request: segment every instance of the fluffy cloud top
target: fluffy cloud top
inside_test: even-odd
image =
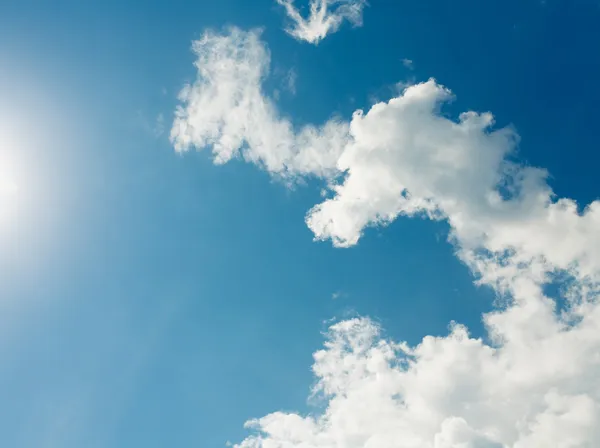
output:
[[[527,336],[513,332],[507,314],[515,310],[488,316],[486,321],[492,333],[503,337],[503,343],[493,347],[470,337],[464,327],[456,325],[447,337],[426,337],[416,348],[382,339],[379,328],[369,319],[355,319],[334,324],[329,330],[324,349],[315,353],[313,370],[317,378],[315,392],[323,395],[327,405],[322,415],[310,416],[277,412],[247,423],[256,433],[236,446],[240,448],[499,448],[592,448],[600,445],[600,311],[597,307],[576,327],[566,328],[555,320],[549,303],[538,297],[536,313],[527,314],[525,324],[546,330],[538,334],[524,326]]]
[[[368,112],[356,111],[349,121],[331,120],[321,125],[295,129],[290,121],[278,115],[276,106],[261,89],[269,70],[269,53],[258,32],[232,29],[223,34],[207,33],[192,46],[197,56],[198,80],[182,90],[171,137],[178,151],[211,147],[216,163],[224,163],[237,156],[255,163],[287,182],[310,175],[324,179],[332,196],[310,209],[305,220],[317,239],[330,240],[339,248],[356,244],[366,227],[386,224],[401,216],[447,220],[451,229],[450,239],[458,255],[479,278],[510,298],[506,307],[484,317],[491,343],[471,338],[458,324],[446,338],[426,337],[417,348],[382,340],[377,327],[366,319],[342,322],[331,327],[324,350],[315,354],[314,372],[318,380],[317,389],[328,399],[325,413],[315,417],[276,413],[251,423],[258,433],[238,445],[243,448],[310,447],[494,448],[600,447],[600,308],[597,302],[600,276],[600,201],[591,202],[581,214],[575,201],[556,198],[547,182],[546,171],[509,161],[519,139],[512,128],[495,129],[491,113],[464,112],[456,121],[439,113],[442,104],[452,98],[451,92],[432,80],[409,87],[396,97],[375,105]],[[561,274],[567,309],[557,314],[555,301],[543,295],[543,285]]]
[[[350,121],[332,119],[321,125],[296,129],[288,119],[279,116],[276,106],[263,92],[262,84],[269,71],[270,55],[257,30],[248,32],[233,28],[222,34],[209,32],[193,44],[198,75],[194,84],[183,87],[171,135],[176,150],[211,147],[216,163],[223,163],[240,156],[289,181],[301,176],[315,176],[325,179],[332,196],[308,212],[306,221],[318,240],[330,239],[337,247],[348,247],[357,243],[366,227],[390,223],[399,216],[418,216],[447,220],[452,228],[451,237],[460,257],[486,282],[510,291],[523,278],[538,284],[548,281],[551,274],[561,270],[591,288],[597,283],[600,270],[600,202],[594,201],[580,214],[576,203],[569,199],[556,199],[546,180],[547,174],[544,170],[510,162],[507,158],[514,150],[519,137],[512,128],[493,129],[493,116],[489,113],[465,112],[455,121],[440,114],[441,105],[452,98],[452,93],[432,80],[408,87],[399,96],[373,106],[368,112],[356,111]]]
[[[285,30],[293,37],[313,44],[317,44],[329,34],[337,31],[344,20],[348,21],[355,26],[362,26],[362,13],[363,9],[366,4],[366,0],[310,0],[310,15],[305,20],[294,5],[292,0],[276,0],[278,4],[282,5],[285,9],[288,17],[292,20],[293,25]]]

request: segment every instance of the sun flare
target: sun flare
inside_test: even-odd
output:
[[[17,194],[18,192],[18,187],[17,183],[13,180],[9,178],[3,178],[1,179],[0,180],[0,195],[4,196],[11,197]]]
[[[0,220],[5,223],[8,222],[13,222],[19,208],[19,185],[17,173],[18,171],[15,162],[14,157],[10,157],[11,155],[6,153],[6,151],[2,151],[0,154]]]

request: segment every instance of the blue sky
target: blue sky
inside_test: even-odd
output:
[[[243,422],[278,410],[301,413],[319,412],[306,401],[314,380],[311,355],[321,347],[328,323],[366,315],[381,325],[384,336],[416,346],[426,335],[445,336],[452,320],[466,325],[473,336],[488,338],[481,316],[494,308],[495,286],[472,283],[484,273],[470,269],[455,255],[468,243],[447,244],[449,222],[399,217],[385,226],[367,226],[357,246],[334,248],[330,240],[316,241],[304,218],[308,211],[319,202],[326,182],[309,174],[290,189],[267,171],[239,159],[215,166],[209,149],[177,153],[169,136],[181,87],[198,79],[191,46],[209,28],[220,34],[227,24],[246,30],[262,27],[261,40],[270,50],[270,72],[262,91],[298,129],[306,123],[321,124],[334,115],[350,121],[353,112],[399,95],[397,83],[418,84],[433,77],[457,96],[440,115],[455,119],[462,110],[491,111],[497,119],[494,130],[513,125],[520,137],[518,152],[509,156],[520,166],[544,167],[556,198],[573,198],[582,208],[598,197],[596,109],[600,93],[600,6],[591,0],[470,1],[372,2],[364,9],[360,28],[344,24],[316,45],[297,40],[283,30],[291,23],[282,6],[271,0],[103,2],[24,0],[0,5],[0,174],[18,186],[18,192],[3,204],[0,248],[0,445],[10,447],[102,447],[223,446],[228,441],[239,444],[248,434]],[[580,236],[594,250],[598,226]],[[584,280],[594,282],[598,266],[590,265]],[[552,261],[551,272],[565,270],[562,261]],[[294,90],[288,86],[289,73],[295,73]],[[520,292],[510,286],[508,296],[518,298]],[[583,266],[589,256],[571,259]]]

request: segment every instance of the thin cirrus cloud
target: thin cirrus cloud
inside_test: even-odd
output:
[[[376,104],[367,112],[356,111],[350,120],[332,119],[321,125],[296,128],[278,113],[277,108],[261,87],[270,66],[270,55],[258,32],[232,28],[223,33],[208,32],[193,44],[198,72],[196,82],[183,88],[170,137],[177,151],[210,148],[217,165],[238,157],[257,165],[287,183],[306,177],[322,178],[331,196],[307,212],[306,223],[318,240],[329,240],[337,247],[355,246],[367,227],[386,225],[399,217],[418,216],[450,223],[450,238],[457,255],[479,279],[510,299],[505,307],[483,317],[490,342],[471,338],[466,329],[456,323],[447,337],[426,337],[416,348],[386,340],[372,321],[363,318],[341,322],[331,326],[323,350],[315,353],[313,369],[317,379],[316,389],[327,401],[326,411],[317,417],[278,412],[249,423],[255,433],[237,446],[245,448],[272,447],[329,447],[500,448],[600,446],[600,307],[597,302],[600,282],[600,201],[589,204],[581,214],[575,201],[555,197],[547,182],[547,171],[509,161],[519,137],[513,128],[495,129],[491,113],[464,112],[456,121],[440,114],[440,106],[453,97],[450,91],[433,80],[411,86],[389,101]],[[562,296],[568,306],[558,314],[556,301],[544,295],[544,286],[559,275],[564,279]]]
[[[414,61],[410,59],[406,58],[402,59],[402,61],[405,68],[412,70],[414,69]]]
[[[285,9],[288,18],[292,21],[292,25],[286,29],[286,32],[298,40],[305,41],[312,44],[317,44],[329,34],[336,32],[344,21],[349,21],[353,26],[358,26],[362,25],[362,17],[363,9],[366,4],[366,0],[311,0],[309,6],[310,12],[307,18],[303,18],[300,12],[294,5],[293,0],[276,0],[278,4],[282,5]]]

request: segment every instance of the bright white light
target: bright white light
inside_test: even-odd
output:
[[[17,183],[12,176],[4,172],[3,167],[0,167],[0,222],[5,223],[13,221],[17,214],[17,209],[19,205],[19,197],[18,199],[19,188]]]
[[[18,186],[13,180],[9,179],[0,179],[0,195],[8,197],[12,197],[18,193]]]
[[[19,159],[19,151],[22,146],[22,139],[15,138],[16,130],[14,127],[8,128],[4,122],[4,126],[0,126],[0,222],[5,225],[10,222],[14,223],[17,217],[20,206],[19,194],[21,174]]]

